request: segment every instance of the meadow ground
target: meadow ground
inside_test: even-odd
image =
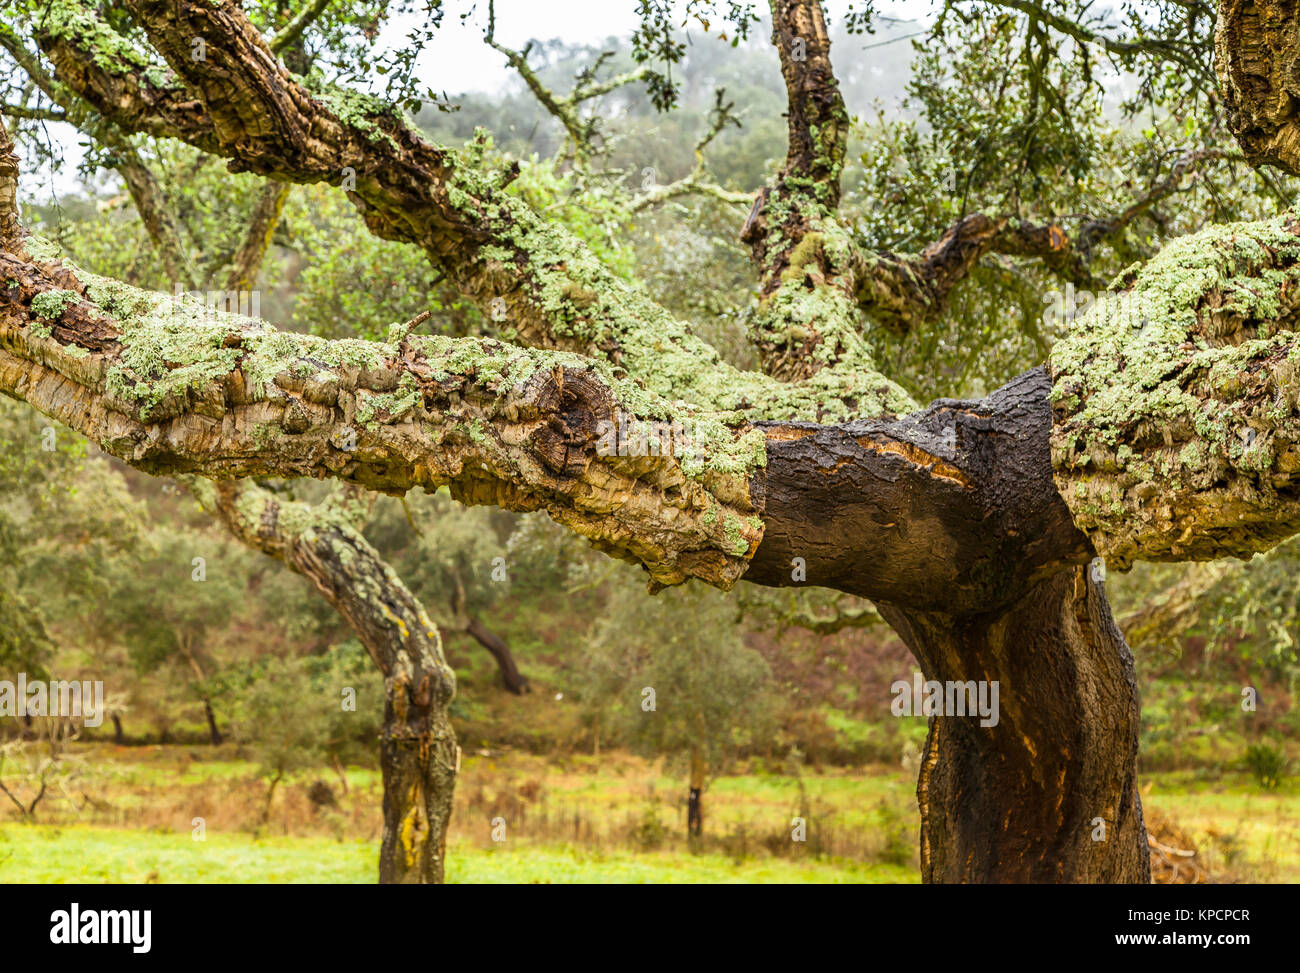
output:
[[[885,766],[782,774],[753,764],[713,783],[706,795],[706,837],[695,844],[684,840],[684,792],[681,780],[664,774],[662,766],[618,752],[600,757],[539,757],[520,754],[466,755],[459,784],[448,856],[448,881],[466,883],[523,882],[893,883],[918,881],[915,845],[917,823],[911,770]],[[38,805],[35,824],[23,824],[15,811],[0,819],[0,882],[283,882],[362,883],[374,881],[380,826],[380,781],[376,771],[349,769],[346,794],[338,776],[312,771],[281,784],[266,815],[266,784],[232,748],[94,746],[80,748],[80,771]],[[1264,792],[1243,773],[1156,773],[1143,778],[1144,804],[1176,822],[1197,845],[1200,860],[1216,880],[1300,883],[1300,788],[1294,780],[1275,792]],[[806,822],[805,841],[794,841],[796,818]]]

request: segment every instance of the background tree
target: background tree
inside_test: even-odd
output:
[[[221,664],[211,656],[210,633],[224,626],[246,592],[246,566],[233,550],[205,546],[196,550],[193,537],[158,530],[144,540],[150,553],[134,562],[116,562],[116,576],[108,579],[113,595],[102,609],[107,621],[124,633],[133,662],[142,673],[169,666],[185,671],[188,688],[202,704],[212,744],[217,745],[224,741],[213,705],[212,680]],[[160,598],[155,578],[174,577],[174,586]]]
[[[770,673],[761,655],[746,646],[735,623],[735,607],[721,594],[696,586],[668,592],[653,600],[646,599],[629,578],[617,585],[578,668],[586,673],[584,702],[600,720],[649,755],[666,756],[671,763],[688,771],[688,831],[693,838],[703,835],[703,796],[710,780],[722,774],[740,750],[771,733],[772,701],[767,692]]]

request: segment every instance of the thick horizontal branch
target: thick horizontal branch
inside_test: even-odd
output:
[[[391,493],[447,485],[460,501],[547,513],[606,552],[642,564],[658,585],[694,578],[725,588],[742,576],[770,585],[815,584],[873,598],[902,597],[959,611],[986,611],[1024,578],[1092,555],[1052,486],[1047,456],[1047,384],[1041,372],[979,403],[943,403],[904,419],[828,426],[782,423],[729,427],[722,417],[659,399],[600,364],[565,353],[516,348],[494,340],[409,337],[398,327],[385,343],[288,334],[190,299],[151,294],[12,250],[0,256],[0,388],[87,435],[108,452],[149,473],[215,477],[330,477]]]
[[[216,153],[217,143],[203,103],[190,95],[162,65],[155,62],[100,20],[92,4],[62,2],[51,5],[38,22],[42,44],[59,80],[84,97],[97,110],[127,131],[182,139],[205,151]]]
[[[789,389],[761,374],[740,372],[725,363],[717,351],[648,297],[647,291],[613,274],[574,235],[539,215],[504,188],[513,173],[490,171],[478,142],[459,154],[423,141],[385,104],[352,92],[332,89],[313,92],[281,66],[236,4],[132,0],[129,7],[200,107],[174,126],[169,114],[143,116],[139,105],[127,97],[127,111],[120,108],[121,88],[149,82],[89,5],[66,0],[62,15],[43,21],[38,38],[66,84],[125,129],[175,136],[231,160],[231,167],[290,182],[326,182],[344,185],[373,233],[420,246],[456,287],[505,328],[508,340],[529,346],[606,359],[664,397],[722,411],[758,411],[764,418],[874,416],[912,406],[902,390],[868,366],[804,389]],[[205,38],[205,58],[193,59],[190,38]]]
[[[989,613],[1019,596],[1025,585],[1093,557],[1088,540],[1077,530],[1051,479],[1048,439],[1051,422],[1046,371],[1038,368],[979,401],[939,400],[921,412],[891,420],[867,420],[831,426],[804,424],[761,424],[768,438],[763,539],[745,579],[766,585],[788,586],[796,573],[810,584],[928,611],[967,614]]]
[[[599,364],[565,353],[518,349],[494,340],[396,336],[387,344],[282,333],[251,319],[213,310],[200,301],[152,294],[8,251],[0,260],[0,388],[76,429],[122,460],[153,474],[197,473],[218,478],[264,475],[332,477],[390,493],[448,485],[458,500],[522,510],[542,510],[612,554],[642,563],[657,583],[672,584],[693,576],[727,587],[742,573],[762,533],[761,510],[750,497],[750,478],[762,483],[763,437],[757,431],[730,428],[710,414],[671,406]],[[649,423],[649,437],[677,422],[691,437],[669,455],[602,455],[605,431],[620,420]]]

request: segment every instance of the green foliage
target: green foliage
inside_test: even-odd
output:
[[[632,583],[617,584],[603,617],[595,627],[588,649],[574,665],[582,677],[584,703],[596,722],[603,723],[642,752],[665,755],[681,766],[694,754],[702,758],[713,775],[721,773],[741,749],[761,741],[769,734],[774,701],[770,691],[770,670],[761,655],[746,646],[735,622],[735,612],[725,595],[699,585],[667,590],[651,600]]]
[[[331,722],[329,706],[339,706],[337,698],[329,700],[313,684],[307,669],[297,660],[272,658],[267,660],[243,699],[243,715],[237,724],[237,733],[248,745],[260,775],[275,781],[296,770],[323,763]]]
[[[1261,787],[1267,790],[1277,790],[1287,773],[1288,762],[1284,752],[1280,748],[1263,743],[1255,743],[1246,750],[1243,760],[1244,766],[1254,777]]]
[[[291,197],[284,219],[300,264],[296,275],[289,323],[293,328],[330,338],[351,337],[383,340],[391,323],[406,321],[427,310],[438,314],[436,329],[449,333],[466,333],[480,317],[468,304],[441,300],[426,255],[410,245],[383,240],[367,232],[354,208],[336,187],[317,185],[299,188]]]

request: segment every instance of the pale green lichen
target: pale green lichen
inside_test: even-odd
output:
[[[70,0],[52,0],[41,7],[40,15],[34,26],[50,37],[67,39],[88,55],[91,61],[99,68],[109,74],[118,76],[139,72],[149,84],[160,88],[179,87],[179,81],[167,73],[164,66],[152,60],[126,37],[115,30],[97,14],[93,5]]]
[[[379,118],[396,119],[394,105],[375,96],[330,83],[317,74],[305,78],[295,76],[295,80],[304,86],[322,106],[328,110],[343,124],[363,133],[369,141],[385,144],[396,151],[398,143],[375,120]]]
[[[56,320],[60,318],[68,305],[77,302],[80,298],[75,292],[64,290],[52,290],[35,295],[31,302],[32,311],[40,318],[48,320]]]
[[[1134,556],[1179,557],[1194,551],[1233,553],[1235,543],[1244,551],[1286,529],[1276,485],[1297,470],[1294,448],[1300,441],[1298,338],[1290,329],[1300,312],[1300,241],[1294,216],[1215,227],[1170,243],[1153,259],[1120,275],[1114,292],[1102,296],[1053,349],[1053,461],[1061,481],[1077,481],[1077,489],[1064,492],[1080,526],[1091,532],[1099,549],[1111,551],[1121,564]],[[1120,492],[1123,504],[1103,500],[1106,490]]]
[[[824,353],[830,355],[832,347],[854,347],[854,367],[836,371],[825,369],[804,383],[786,383],[757,372],[742,371],[726,363],[717,351],[652,300],[643,288],[618,276],[567,229],[538,215],[523,201],[500,190],[501,174],[486,161],[490,143],[478,138],[461,152],[448,185],[449,199],[499,241],[480,250],[480,258],[518,267],[547,332],[565,346],[577,350],[614,347],[621,365],[652,393],[670,401],[687,401],[700,409],[721,414],[733,427],[756,419],[783,420],[834,420],[909,412],[917,407],[909,395],[871,366],[864,342],[856,335],[830,343]],[[781,300],[801,303],[792,314],[825,326],[830,320],[852,320],[852,311],[842,293],[832,302],[820,291],[807,300],[792,293]],[[839,258],[848,240],[827,226],[821,246],[831,248]]]

